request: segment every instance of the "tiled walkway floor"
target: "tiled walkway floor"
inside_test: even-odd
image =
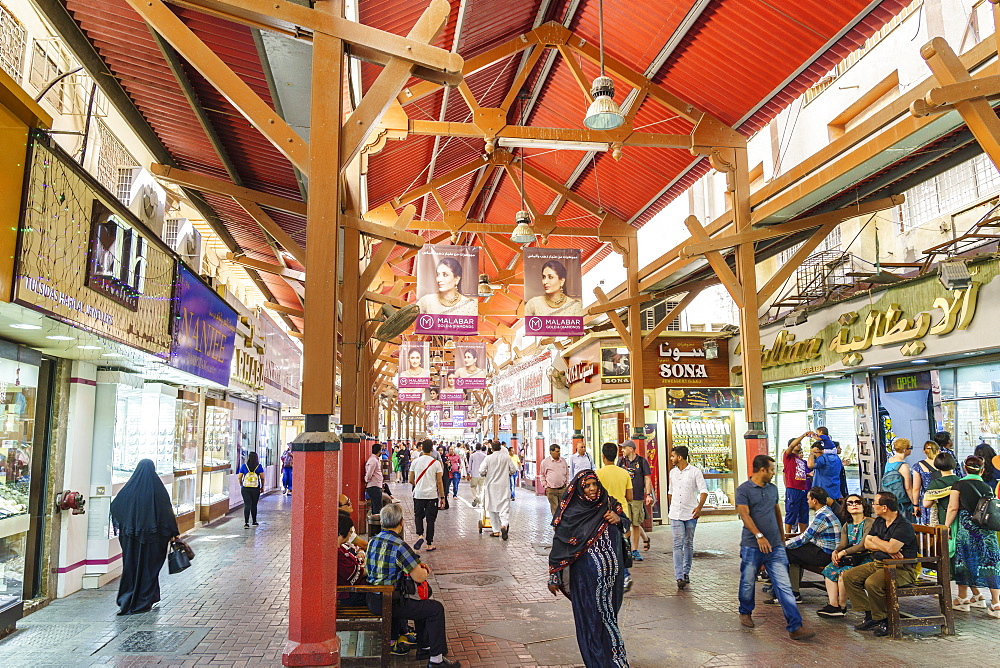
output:
[[[261,500],[261,527],[244,531],[241,512],[194,534],[191,542],[197,553],[193,567],[181,575],[161,575],[162,603],[151,613],[123,618],[115,617],[116,582],[100,590],[80,592],[53,603],[18,623],[18,632],[0,641],[0,666],[7,668],[54,666],[279,666],[286,630],[290,500],[274,494]],[[1000,621],[987,617],[983,609],[957,613],[957,637],[911,636],[898,642],[855,632],[847,622],[819,619],[814,611],[826,603],[816,590],[804,590],[803,615],[819,635],[807,644],[788,640],[779,608],[759,604],[755,617],[758,627],[751,631],[740,628],[735,613],[738,576],[738,522],[703,523],[698,529],[691,589],[678,593],[673,580],[669,528],[656,528],[646,560],[632,570],[637,584],[625,599],[620,621],[633,668],[672,666],[930,666],[934,665],[995,666]],[[468,486],[463,482],[460,499],[439,515],[437,551],[423,556],[435,573],[435,594],[447,607],[451,655],[469,666],[522,667],[580,666],[569,603],[551,596],[544,585],[550,532],[547,501],[522,489],[514,505],[510,540],[506,543],[477,532],[478,513],[468,502]],[[395,659],[394,666],[421,666],[418,662]],[[405,507],[410,510],[409,494],[397,487]]]

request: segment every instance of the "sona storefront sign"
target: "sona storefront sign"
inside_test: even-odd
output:
[[[224,300],[199,280],[197,276],[183,265],[178,263],[177,282],[174,301],[173,344],[171,349],[169,365],[224,386],[228,386],[237,328],[237,314]]]

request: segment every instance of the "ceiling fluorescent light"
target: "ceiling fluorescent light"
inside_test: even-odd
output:
[[[501,147],[510,148],[524,148],[546,150],[564,150],[597,151],[603,152],[609,150],[609,144],[602,142],[564,141],[547,139],[515,138],[500,137],[497,141]]]

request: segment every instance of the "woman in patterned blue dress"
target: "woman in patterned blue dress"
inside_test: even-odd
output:
[[[1000,546],[996,532],[982,528],[971,522],[971,516],[980,498],[993,492],[992,488],[981,479],[981,473],[984,467],[983,459],[972,454],[965,461],[966,477],[952,484],[946,523],[955,534],[955,549],[953,578],[958,585],[958,596],[953,602],[954,610],[969,611],[972,603],[969,593],[970,587],[977,602],[984,599],[979,590],[986,587],[990,590],[991,598],[986,604],[988,616],[1000,618]]]
[[[625,646],[618,625],[617,618],[624,594],[624,537],[629,529],[629,521],[620,504],[609,496],[592,469],[577,474],[566,490],[558,512],[552,523],[556,527],[549,559],[549,590],[554,594],[563,593],[572,603],[578,645],[586,668],[628,668]]]

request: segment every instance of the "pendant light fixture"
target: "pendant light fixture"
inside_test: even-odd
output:
[[[511,240],[516,243],[524,245],[529,244],[535,240],[535,235],[531,223],[530,214],[525,208],[523,167],[524,163],[524,154],[523,149],[520,157],[521,169],[520,187],[519,189],[521,197],[521,210],[516,213],[515,220],[515,228],[512,233]]]
[[[594,130],[611,130],[616,129],[624,124],[624,118],[613,98],[615,92],[613,80],[605,75],[603,36],[603,0],[598,0],[599,18],[599,41],[600,63],[600,76],[595,79],[592,85],[591,94],[593,101],[590,105],[584,120],[585,127]]]

